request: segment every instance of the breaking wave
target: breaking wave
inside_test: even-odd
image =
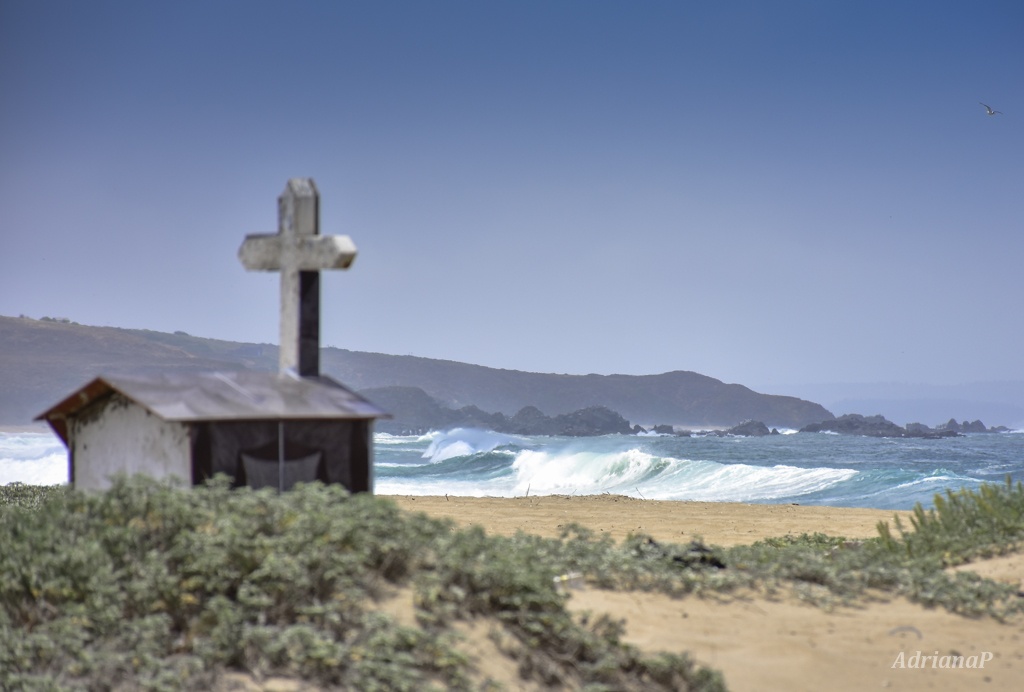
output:
[[[910,510],[917,502],[930,506],[935,493],[1024,477],[1024,434],[981,434],[933,440],[872,438],[829,434],[785,434],[757,438],[656,435],[615,435],[587,438],[517,436],[466,428],[415,436],[375,434],[374,489],[378,494],[492,496],[619,494],[648,499],[811,504]],[[0,432],[0,483],[60,484],[67,482],[67,453],[61,441],[49,432]]]

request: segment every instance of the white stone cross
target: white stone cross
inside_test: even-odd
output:
[[[239,258],[247,270],[279,271],[281,276],[280,337],[280,370],[282,374],[292,372],[303,377],[319,375],[319,271],[323,269],[348,269],[357,254],[356,246],[348,236],[319,236],[319,194],[313,180],[309,178],[295,178],[289,180],[283,193],[278,199],[278,234],[248,234],[239,251]]]

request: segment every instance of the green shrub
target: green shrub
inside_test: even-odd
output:
[[[62,494],[67,490],[66,486],[59,485],[41,486],[29,485],[19,482],[13,482],[5,485],[0,485],[0,512],[9,507],[37,507],[51,497]]]
[[[881,539],[892,549],[904,549],[909,556],[937,555],[948,566],[961,564],[977,557],[989,557],[1019,550],[1024,538],[1024,483],[1014,484],[1008,475],[1003,485],[984,484],[977,490],[964,489],[934,495],[934,508],[926,510],[919,503],[914,507],[911,519],[912,531],[906,531],[897,516],[894,521],[901,538],[899,542],[895,541],[887,525],[879,525]]]
[[[306,485],[284,494],[231,488],[225,478],[196,489],[181,489],[143,478],[119,479],[108,492],[89,494],[67,489],[6,486],[0,504],[0,689],[108,689],[122,685],[149,690],[203,689],[224,668],[297,677],[322,685],[364,690],[471,689],[473,676],[450,624],[459,619],[486,617],[497,623],[491,634],[500,650],[518,662],[520,674],[541,683],[594,690],[669,689],[724,690],[721,676],[678,653],[646,657],[623,642],[623,625],[606,617],[572,617],[555,577],[572,574],[599,588],[652,590],[676,596],[756,588],[770,595],[786,588],[822,608],[854,602],[880,591],[964,614],[1006,617],[1023,609],[1015,588],[965,573],[951,574],[943,568],[978,557],[1019,550],[1024,536],[1024,488],[1009,483],[939,496],[932,511],[916,507],[909,530],[880,523],[878,539],[855,541],[819,534],[777,538],[734,547],[662,544],[640,533],[618,543],[571,525],[555,540],[524,534],[494,538],[478,528],[457,531],[451,523],[401,512],[386,499],[348,494],[340,486]],[[373,602],[396,587],[412,588],[419,627],[402,626],[376,609]]]
[[[471,669],[447,626],[455,617],[494,617],[509,633],[508,646],[524,673],[537,679],[616,689],[664,688],[722,689],[721,678],[680,656],[646,659],[620,641],[621,626],[599,619],[587,628],[573,620],[551,578],[566,564],[555,541],[488,537],[480,530],[454,531],[451,523],[402,513],[391,502],[368,495],[351,496],[340,486],[306,485],[284,494],[230,488],[225,478],[188,490],[138,477],[118,480],[108,492],[90,494],[67,490],[30,503],[10,502],[0,516],[0,688],[103,689],[125,684],[144,689],[204,688],[219,669],[234,668],[260,675],[283,674],[325,685],[364,690],[469,689]],[[398,584],[414,587],[421,627],[404,627],[375,610],[373,601]]]

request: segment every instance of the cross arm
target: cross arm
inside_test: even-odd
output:
[[[301,271],[311,271],[323,269],[347,269],[353,262],[357,253],[356,246],[348,236],[301,236],[290,239],[277,234],[253,234],[247,236],[238,253],[240,261],[247,270],[267,271],[280,270],[283,266]]]

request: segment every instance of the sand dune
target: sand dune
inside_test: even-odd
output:
[[[787,596],[774,600],[752,593],[716,598],[673,599],[659,594],[604,591],[586,587],[572,590],[569,608],[578,613],[608,613],[627,622],[625,640],[647,651],[687,651],[701,663],[721,670],[731,690],[966,690],[1018,690],[1024,677],[1024,620],[1002,623],[989,618],[970,619],[894,598],[826,611]],[[574,522],[617,540],[639,531],[663,542],[687,542],[699,536],[708,544],[734,545],[782,535],[820,532],[850,538],[875,537],[877,521],[892,520],[893,511],[809,506],[649,501],[605,495],[578,497],[548,496],[529,498],[391,497],[403,509],[452,519],[461,525],[480,524],[490,533],[510,535],[519,530],[545,536],[557,536],[564,525]],[[1024,558],[1018,555],[963,567],[993,578],[1019,584]],[[494,670],[495,677],[505,677],[509,689],[532,689]]]

